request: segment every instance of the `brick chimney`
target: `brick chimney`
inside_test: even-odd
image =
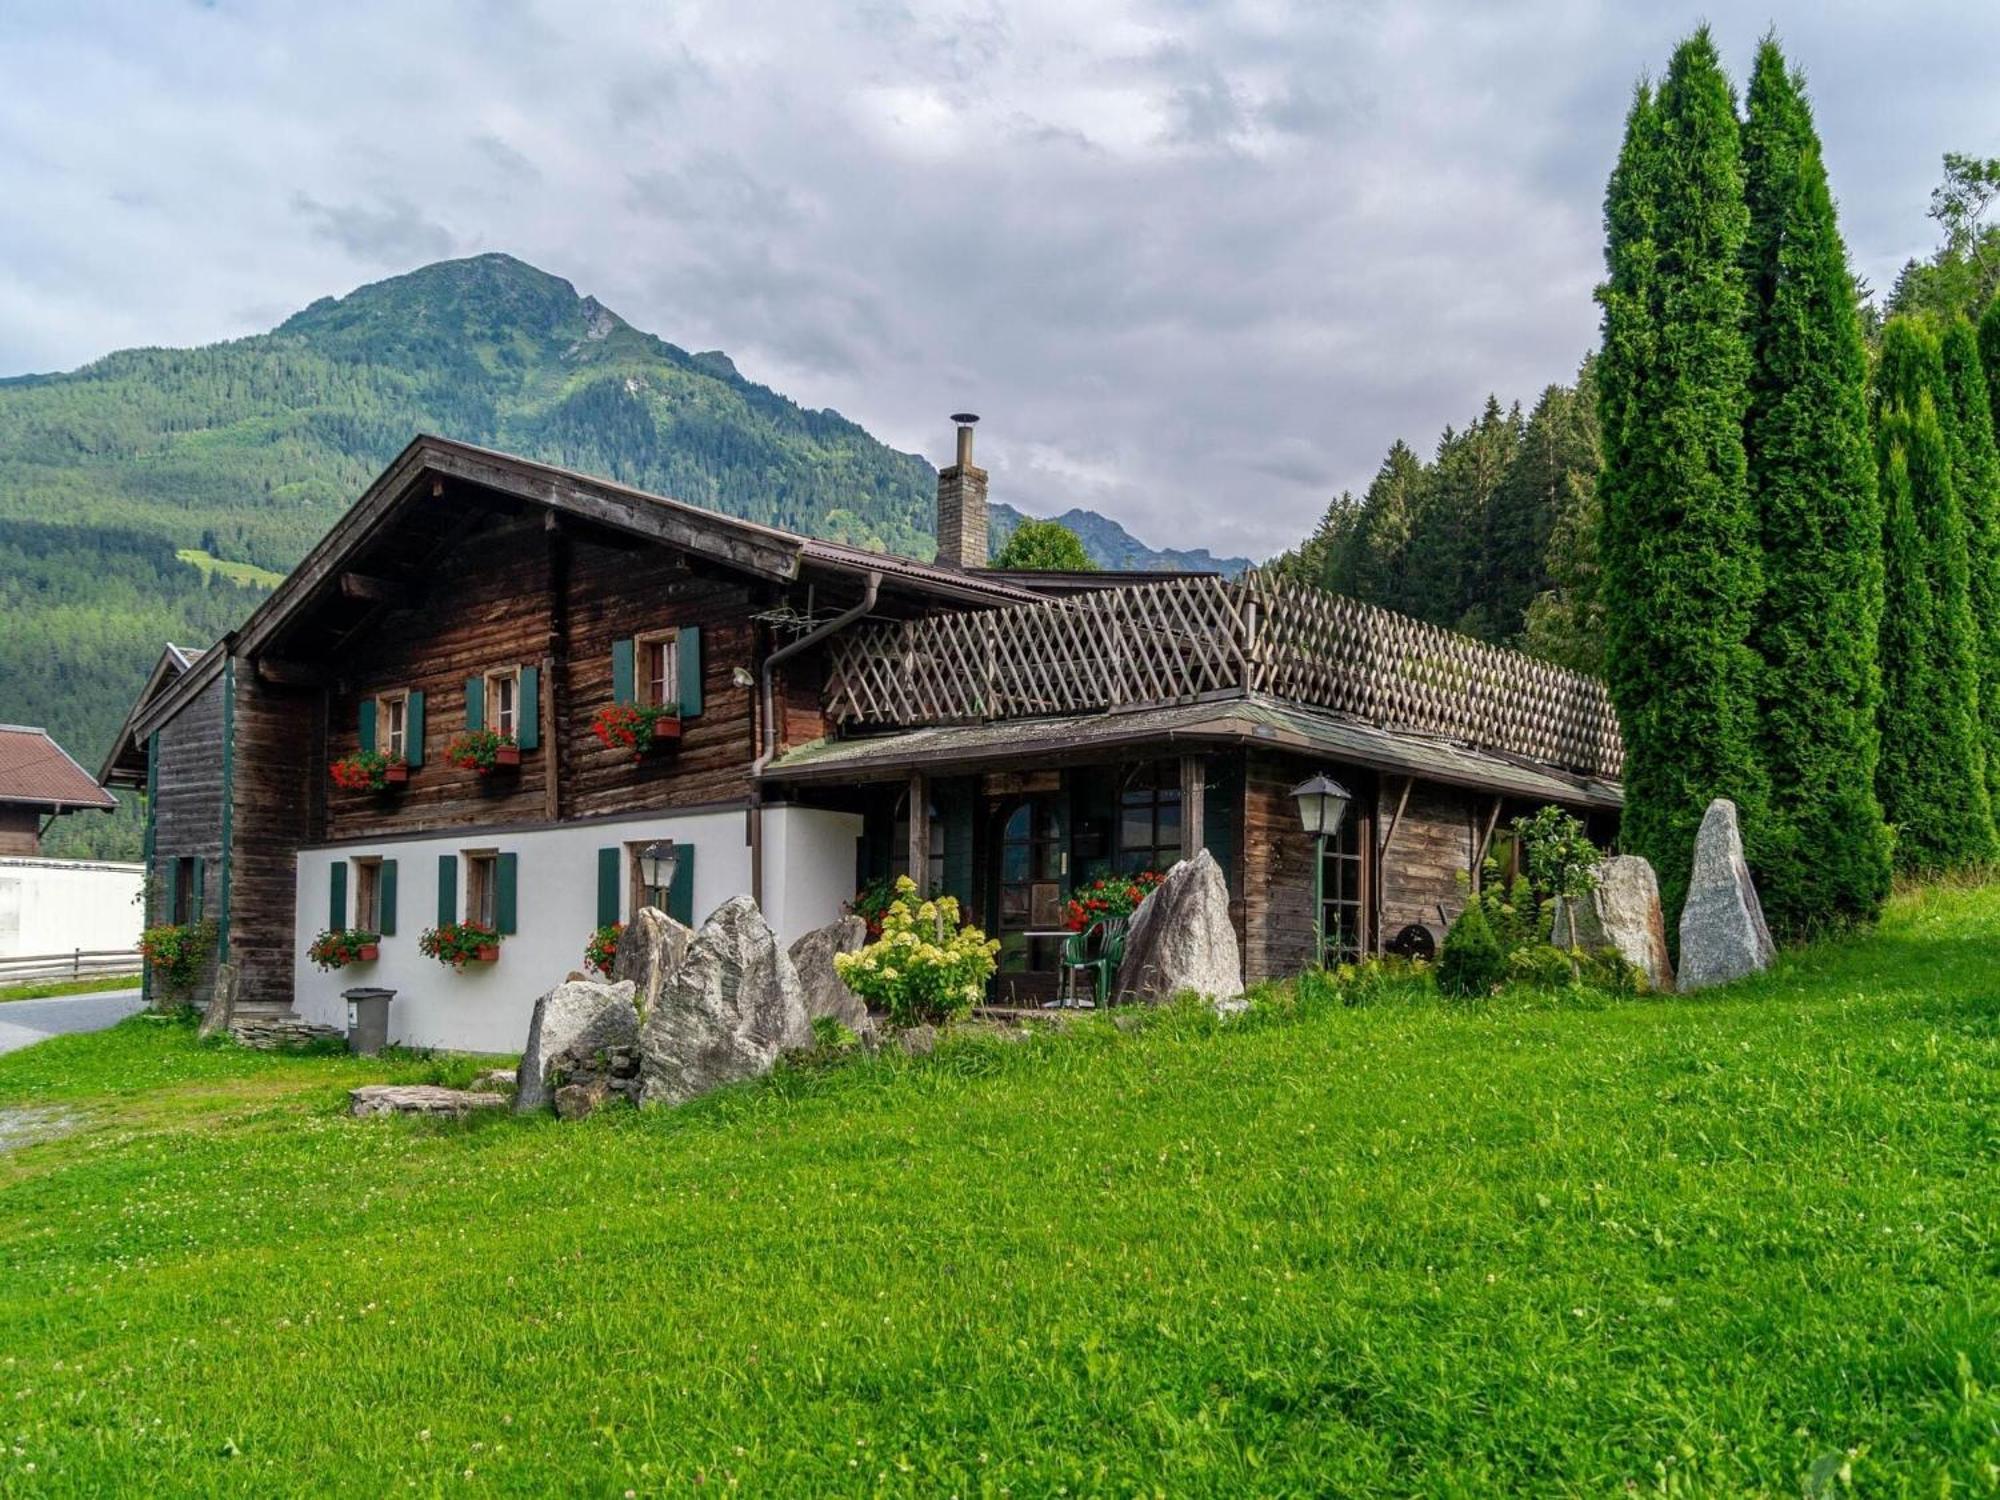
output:
[[[972,463],[974,414],[958,413],[951,418],[957,426],[956,462],[939,471],[936,508],[937,563],[962,570],[989,566],[989,534],[986,472]]]

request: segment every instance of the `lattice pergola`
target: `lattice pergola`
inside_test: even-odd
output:
[[[869,625],[834,639],[826,691],[828,714],[838,727],[897,727],[1120,710],[1255,693],[1346,713],[1379,726],[1430,734],[1590,774],[1616,777],[1623,761],[1618,724],[1604,686],[1597,680],[1400,614],[1254,572],[1234,581],[1204,576],[1123,587],[992,610]]]

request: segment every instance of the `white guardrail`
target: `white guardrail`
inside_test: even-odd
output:
[[[0,958],[0,987],[27,983],[130,976],[141,972],[143,960],[135,948],[119,950],[72,950],[68,953]]]

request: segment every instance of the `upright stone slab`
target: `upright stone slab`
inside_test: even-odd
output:
[[[204,1040],[229,1031],[233,1018],[240,980],[240,967],[233,962],[222,962],[217,965],[210,999],[198,1028],[198,1038]]]
[[[1241,949],[1230,916],[1226,881],[1212,855],[1205,849],[1172,867],[1161,884],[1141,902],[1129,925],[1124,957],[1116,980],[1119,993],[1156,1004],[1189,991],[1219,1003],[1234,1000],[1243,994]]]
[[[790,959],[756,905],[746,894],[722,904],[701,927],[641,1028],[641,1103],[674,1105],[726,1084],[768,1073],[782,1052],[811,1047],[812,1033],[798,976]]]
[[[1743,853],[1736,808],[1730,800],[1719,797],[1709,804],[1696,839],[1690,885],[1680,924],[1679,990],[1690,993],[1745,977],[1769,967],[1775,951]]]
[[[566,1055],[589,1056],[621,1047],[635,1046],[639,1039],[639,1019],[634,1000],[634,985],[629,981],[610,983],[574,979],[554,988],[536,1001],[524,1053],[516,1075],[515,1113],[534,1113],[551,1107],[558,1082],[550,1077],[552,1063]]]
[[[831,1017],[864,1039],[872,1039],[876,1029],[864,1002],[843,982],[834,965],[834,955],[856,952],[867,943],[867,926],[861,918],[850,914],[800,937],[788,950],[799,979],[809,1020]]]
[[[1643,974],[1651,991],[1670,993],[1676,987],[1655,872],[1645,857],[1627,855],[1608,858],[1597,865],[1595,889],[1579,900],[1557,899],[1552,940],[1559,947],[1592,950],[1611,948]]]
[[[630,980],[635,986],[634,1002],[640,1017],[650,1012],[666,982],[682,960],[695,933],[658,908],[644,907],[637,910],[622,932],[613,959],[610,977],[613,982]]]

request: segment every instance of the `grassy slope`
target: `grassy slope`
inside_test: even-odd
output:
[[[1859,1493],[1990,1493],[2000,1452],[2000,1170],[2000,889],[1900,901],[1878,935],[1789,960],[1774,976],[1707,999],[1586,1006],[1515,997],[1475,1010],[1393,1005],[1288,1015],[1276,1008],[1226,1027],[1171,1014],[1134,1037],[1099,1029],[1021,1047],[989,1042],[731,1092],[674,1114],[438,1129],[340,1119],[341,1086],[421,1064],[258,1058],[196,1046],[145,1022],[0,1058],[0,1100],[88,1111],[83,1133],[0,1157],[0,1368],[8,1393],[0,1483],[76,1493],[153,1488],[321,1492],[666,1493],[702,1476],[752,1492],[1117,1493],[1614,1491],[1796,1493],[1816,1462],[1849,1452]]]

